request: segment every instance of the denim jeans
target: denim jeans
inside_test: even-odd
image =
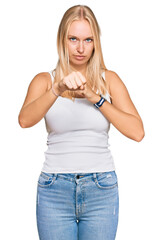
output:
[[[118,223],[119,203],[118,183],[117,176],[115,171],[111,171],[109,172],[85,173],[49,173],[41,172],[38,179],[37,189],[36,206],[37,227],[40,240],[115,240]]]

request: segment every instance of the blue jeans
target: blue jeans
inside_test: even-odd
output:
[[[49,173],[41,172],[39,176],[37,188],[36,209],[37,227],[40,240],[115,240],[118,222],[119,204],[118,183],[115,171],[109,172],[87,173]]]

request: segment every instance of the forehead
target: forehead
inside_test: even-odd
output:
[[[86,20],[76,20],[72,22],[69,29],[68,34],[68,35],[72,35],[77,36],[77,37],[82,38],[93,36],[89,22]]]

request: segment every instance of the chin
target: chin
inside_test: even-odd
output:
[[[88,61],[70,61],[70,63],[72,66],[76,66],[83,65],[87,64]]]
[[[87,61],[77,61],[75,62],[73,63],[77,65],[82,65],[87,63]]]

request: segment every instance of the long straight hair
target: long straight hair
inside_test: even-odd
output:
[[[57,38],[57,49],[59,57],[56,67],[53,71],[55,71],[55,82],[58,82],[73,71],[69,63],[69,55],[68,51],[67,42],[69,28],[72,22],[76,20],[80,20],[84,19],[88,21],[93,35],[94,43],[94,48],[91,56],[87,63],[86,72],[86,79],[89,79],[89,83],[93,90],[97,88],[101,94],[106,94],[107,88],[108,90],[108,85],[106,81],[102,78],[102,74],[106,69],[103,58],[100,39],[101,31],[99,25],[93,12],[88,6],[82,5],[75,5],[67,10],[63,16],[58,29]],[[62,93],[62,95],[60,96],[69,98],[73,100],[74,98],[74,91],[67,90]]]

